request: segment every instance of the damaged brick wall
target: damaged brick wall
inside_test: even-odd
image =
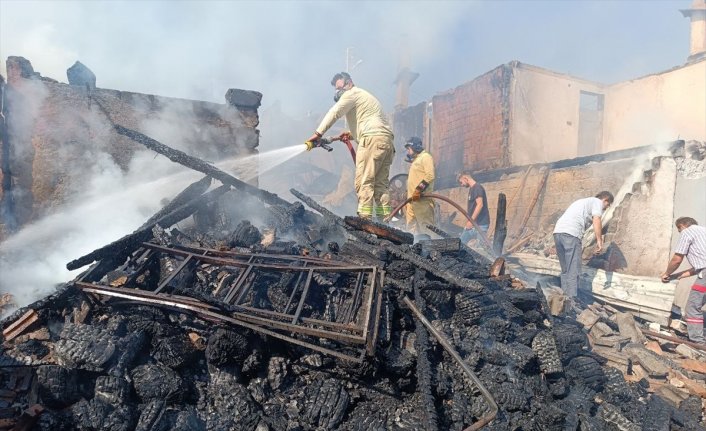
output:
[[[521,222],[529,208],[543,176],[542,165],[533,166],[521,189],[522,180],[525,175],[526,167],[508,169],[506,175],[499,171],[482,173],[477,176],[487,191],[492,226],[495,222],[495,214],[499,192],[505,193],[507,198],[508,237],[504,248],[511,247],[518,239],[530,233],[534,233],[524,250],[555,258],[552,233],[555,222],[573,201],[594,195],[602,190],[608,190],[616,196],[612,218],[605,229],[606,252],[597,258],[591,258],[589,247],[584,254],[584,259],[592,266],[612,271],[641,276],[658,276],[669,258],[673,232],[675,183],[678,176],[675,159],[682,157],[679,148],[683,148],[683,140],[681,146],[677,145],[673,156],[661,156],[652,158],[649,148],[637,151],[630,157],[624,157],[626,153],[615,152],[621,158],[578,164],[578,158],[573,166],[571,160],[561,162],[568,166],[552,169],[530,215],[522,233],[518,232]],[[465,205],[468,189],[456,187],[437,192]],[[440,203],[443,221],[456,210],[444,203]],[[453,222],[460,226],[463,216],[457,215]],[[620,199],[622,189],[627,192],[624,199]]]
[[[460,170],[484,170],[509,166],[508,140],[509,114],[509,88],[512,72],[510,65],[503,65],[447,93],[432,97],[433,110],[431,124],[431,152],[436,159],[436,169],[449,175]]]
[[[9,232],[49,212],[79,190],[101,165],[104,157],[125,173],[136,151],[143,151],[142,147],[114,131],[111,122],[140,131],[185,152],[214,163],[237,156],[257,153],[259,138],[257,110],[262,94],[252,91],[232,89],[227,91],[225,104],[212,103],[96,88],[89,85],[68,85],[43,77],[33,70],[30,62],[21,57],[9,57],[8,62],[5,111],[8,133],[2,144],[5,157],[2,171],[4,187],[0,191],[0,199],[5,216],[0,223],[0,240]]]

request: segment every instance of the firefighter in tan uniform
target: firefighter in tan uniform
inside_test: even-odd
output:
[[[434,225],[434,204],[432,199],[420,196],[423,193],[433,193],[435,174],[433,157],[427,152],[424,149],[421,139],[417,137],[411,137],[405,145],[407,152],[407,161],[411,162],[407,183],[407,195],[413,199],[407,206],[406,211],[407,230],[417,236],[426,236],[430,237],[430,232],[426,225]]]
[[[372,218],[374,213],[379,220],[388,216],[391,211],[389,192],[389,173],[395,152],[393,144],[393,133],[384,115],[380,102],[368,92],[355,86],[349,74],[343,72],[335,75],[330,83],[336,87],[335,104],[327,113],[309,141],[317,141],[339,119],[345,115],[350,131],[345,133],[357,142],[355,178],[355,190],[358,197],[357,213],[361,217]]]

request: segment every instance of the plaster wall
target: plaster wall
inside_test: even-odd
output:
[[[580,100],[581,91],[602,94],[604,90],[602,85],[555,73],[531,66],[520,64],[513,70],[513,76],[510,100],[510,127],[509,148],[512,166],[555,161],[578,157]],[[595,153],[605,152],[599,148]]]
[[[678,139],[706,141],[706,59],[681,68],[666,72],[616,84],[606,88],[604,124],[604,152],[641,146]]]

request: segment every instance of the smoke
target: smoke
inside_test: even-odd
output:
[[[234,131],[242,126],[236,111],[225,106],[213,108],[219,112],[205,112],[206,105],[177,100],[160,99],[158,107],[153,98],[134,96],[129,104],[104,92],[95,92],[86,97],[73,98],[82,94],[75,87],[67,94],[54,94],[48,99],[49,92],[63,91],[64,87],[45,86],[39,81],[22,81],[22,88],[12,96],[12,147],[19,159],[33,164],[27,168],[28,181],[12,190],[44,191],[38,205],[62,203],[48,210],[48,215],[26,226],[0,244],[0,291],[13,294],[17,306],[26,305],[52,292],[56,284],[76,276],[80,270],[70,272],[65,267],[66,263],[118,239],[138,228],[167,201],[203,175],[173,162],[136,144],[131,147],[116,143],[112,121],[133,122],[137,116],[137,128],[173,147],[201,157],[230,153],[233,157],[220,163],[221,168],[245,181],[253,179],[260,171],[267,171],[303,152],[306,148],[302,144],[243,158],[234,155],[243,149],[234,144],[239,138],[227,131],[209,125],[204,117],[230,120]],[[70,109],[61,109],[68,100],[72,104]]]
[[[197,173],[187,172],[159,178],[162,173],[173,172],[172,163],[165,160],[153,160],[154,155],[144,151],[135,157],[128,172],[124,173],[105,152],[95,159],[96,165],[83,193],[59,208],[52,214],[27,226],[0,244],[0,265],[3,269],[3,275],[0,279],[0,291],[12,293],[18,306],[23,306],[51,292],[55,284],[67,280],[76,275],[79,271],[69,272],[65,267],[67,262],[115,240],[137,228],[160,207],[160,200],[172,197],[186,185],[198,177]],[[134,172],[141,172],[143,166],[149,166],[151,181],[139,183]]]
[[[601,215],[601,222],[604,227],[610,223],[617,208],[621,206],[626,196],[631,193],[635,184],[641,182],[644,178],[644,172],[652,167],[652,159],[662,156],[671,156],[670,152],[668,148],[656,149],[647,153],[643,153],[636,156],[633,161],[632,168],[624,180],[618,191],[614,195],[614,203]],[[587,229],[584,233],[582,240],[584,248],[590,246],[595,240],[595,234],[593,229]]]

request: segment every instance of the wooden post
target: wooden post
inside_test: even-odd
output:
[[[522,234],[537,202],[541,194],[545,187],[547,179],[550,173],[550,168],[546,167],[541,178],[537,189],[535,194],[530,202],[530,204],[525,213],[519,227],[515,233],[515,238],[521,238]]]
[[[506,205],[506,196],[504,193],[500,193],[498,197],[498,202],[496,214],[495,231],[493,238],[493,249],[496,255],[498,256],[502,255],[502,250],[507,234]]]

